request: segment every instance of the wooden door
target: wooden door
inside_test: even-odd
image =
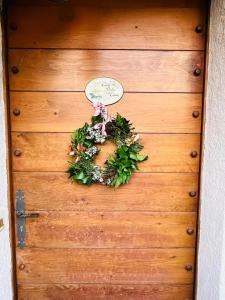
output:
[[[198,1],[156,0],[122,1],[78,0],[59,5],[44,0],[34,1],[11,1],[8,10],[8,21],[9,90],[10,98],[12,150],[12,164],[14,199],[16,204],[16,190],[24,190],[26,211],[40,213],[40,218],[26,219],[26,246],[23,250],[16,246],[16,259],[18,299],[23,300],[109,299],[166,300],[192,300],[195,268],[196,229],[198,202],[198,191],[205,42],[205,9]],[[65,173],[68,159],[67,155],[71,132],[90,119],[93,109],[84,94],[84,88],[92,78],[108,76],[116,79],[122,83],[125,93],[121,101],[109,107],[110,115],[118,112],[132,121],[141,134],[146,153],[151,158],[141,165],[140,171],[135,174],[130,183],[115,191],[99,185],[88,187],[72,184]],[[108,149],[102,147],[102,159],[106,158]]]

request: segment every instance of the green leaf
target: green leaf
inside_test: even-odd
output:
[[[133,160],[141,162],[148,159],[148,156],[144,155],[137,154],[133,153],[130,153],[130,158],[134,159]]]
[[[137,161],[141,161],[140,162],[144,161],[148,159],[148,156],[147,155],[143,155],[137,154]]]
[[[136,161],[137,161],[137,154],[135,153],[130,153],[130,155],[129,155],[131,159],[132,159]]]
[[[130,148],[132,152],[136,152],[137,153],[141,151],[144,147],[141,145],[137,143],[130,145]]]
[[[83,185],[84,184],[88,184],[90,179],[88,178],[90,177],[84,177],[82,180]]]
[[[81,172],[75,175],[75,178],[79,180],[83,179],[84,177],[84,173],[82,170]]]
[[[99,123],[102,123],[103,122],[103,118],[99,115],[97,116],[92,116],[92,120],[91,118],[92,122],[91,126],[92,125],[93,126]]]
[[[121,179],[119,176],[116,180],[115,184],[114,185],[115,189],[117,189],[122,183]]]

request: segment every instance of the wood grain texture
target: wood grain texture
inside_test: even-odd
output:
[[[22,284],[35,283],[101,283],[112,283],[128,284],[143,283],[147,284],[154,283],[159,283],[188,284],[193,283],[193,278],[194,270],[188,272],[184,269],[186,264],[194,264],[194,249],[96,249],[46,249],[26,248],[26,251],[17,249],[17,275],[18,283]],[[25,269],[19,270],[19,264],[25,264]]]
[[[197,197],[191,198],[188,192],[193,191],[198,192],[198,174],[176,174],[166,173],[162,174],[136,173],[132,177],[129,185],[125,185],[116,190],[113,190],[103,186],[97,185],[89,187],[71,183],[67,174],[62,173],[30,172],[13,172],[14,186],[14,200],[16,190],[23,189],[25,193],[26,205],[26,210],[59,210],[80,211],[160,211],[194,212],[197,211],[198,200]]]
[[[53,91],[83,91],[87,83],[94,78],[99,77],[109,77],[116,78],[123,86],[125,91],[134,92],[203,92],[203,73],[197,77],[193,75],[194,69],[197,67],[203,68],[203,63],[204,53],[197,51],[155,51],[101,50],[17,50],[9,50],[9,59],[10,67],[17,66],[20,73],[14,74],[10,71],[10,90]]]
[[[191,248],[195,247],[195,233],[189,235],[186,232],[188,228],[192,228],[195,232],[196,224],[196,213],[180,213],[124,212],[72,212],[67,211],[63,212],[41,212],[39,218],[31,219],[26,219],[26,231],[27,229],[26,244],[27,247],[40,247],[40,245],[45,248],[139,248],[171,248],[180,247]]]
[[[202,94],[179,94],[155,93],[145,94],[133,93],[131,94],[124,94],[122,100],[113,105],[108,107],[109,114],[113,116],[118,112],[131,121],[138,132],[171,133],[201,133],[201,118]],[[53,132],[70,132],[77,128],[82,127],[84,123],[90,119],[94,111],[92,106],[83,93],[74,93],[68,92],[64,93],[50,92],[11,92],[10,96],[11,102],[11,121],[12,131]],[[199,117],[194,119],[192,115],[193,111],[199,111]],[[20,115],[16,117],[13,113],[14,109],[20,109]]]
[[[192,8],[155,8],[145,6],[140,2],[138,6],[134,9],[129,3],[126,7],[119,7],[116,1],[114,7],[108,7],[103,4],[92,6],[87,5],[84,0],[84,3],[78,3],[67,5],[63,7],[54,6],[40,7],[39,8],[30,6],[12,7],[9,12],[9,48],[61,48],[104,49],[157,49],[180,50],[204,50],[204,33],[199,34],[195,32],[195,27],[199,24],[205,24],[204,15],[202,9]],[[11,30],[10,25],[12,22],[17,24],[18,30]]]
[[[192,285],[165,285],[161,284],[135,285],[118,285],[100,284],[102,285],[94,284],[66,284],[58,285],[54,284],[50,285],[43,284],[39,285],[18,285],[19,293],[19,299],[25,298],[27,300],[57,300],[75,300],[77,299],[94,300],[148,300],[152,299],[157,300],[177,300],[192,299],[192,292],[193,288]]]
[[[14,155],[13,158],[13,171],[66,171],[68,167],[68,162],[70,159],[68,155],[70,140],[70,133],[12,133],[12,148],[13,154],[16,149],[20,149],[22,151],[22,155],[18,157]],[[141,142],[145,148],[142,152],[149,155],[149,160],[139,164],[140,168],[140,171],[147,172],[199,172],[199,154],[196,158],[192,158],[190,154],[193,151],[200,151],[200,136],[196,134],[190,134],[186,135],[178,134],[142,134],[141,138]],[[116,147],[115,145],[108,141],[105,145],[98,146],[102,150],[96,159],[97,164],[102,165]]]
[[[135,1],[125,0],[121,1],[117,0],[110,0],[106,1],[98,0],[71,0],[63,4],[59,4],[44,0],[10,0],[7,2],[11,5],[20,6],[24,4],[27,6],[54,6],[58,7],[62,9],[68,6],[77,4],[79,6],[83,4],[85,6],[87,5],[92,7],[101,6],[111,8],[116,6],[124,8],[131,7],[136,8],[141,6],[144,7],[155,7],[162,8],[160,7],[168,8],[172,7],[176,8],[178,7],[183,8],[198,7],[205,8],[206,4],[205,0],[148,0],[143,0]]]

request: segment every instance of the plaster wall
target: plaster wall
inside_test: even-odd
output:
[[[207,85],[206,94],[204,135],[203,150],[200,209],[200,221],[198,259],[197,284],[197,300],[225,300],[225,0],[212,0],[210,12],[210,17],[208,55],[208,72],[206,80]]]

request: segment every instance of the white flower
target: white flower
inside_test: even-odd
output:
[[[95,126],[88,129],[88,134],[87,139],[91,139],[92,140],[96,143],[104,143],[106,138],[107,137],[103,135],[102,132],[101,127],[102,129],[101,125],[103,124],[100,123],[98,124],[95,125]]]
[[[85,155],[86,153],[91,159],[98,151],[98,150],[96,146],[94,146],[90,148],[85,151]]]
[[[112,179],[108,178],[106,182],[106,185],[111,185],[112,181]]]
[[[100,168],[96,166],[92,172],[91,171],[92,178],[95,182],[99,182],[102,183],[103,181],[101,168]]]

